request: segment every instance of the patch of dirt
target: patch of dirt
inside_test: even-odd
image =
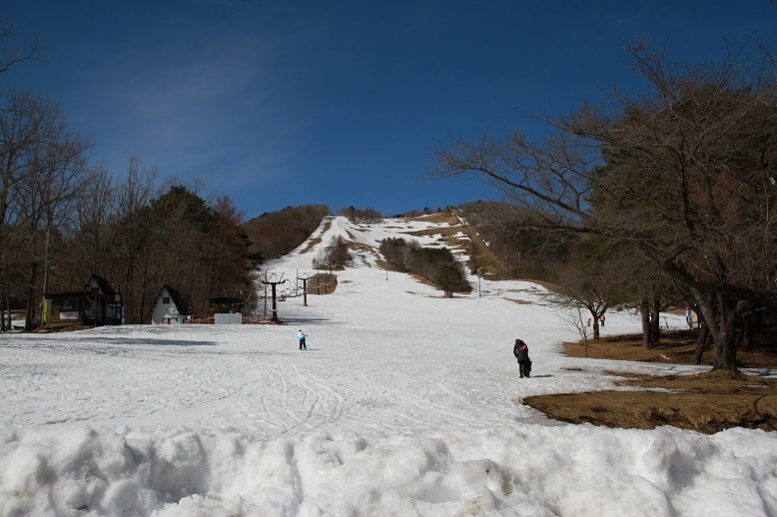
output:
[[[732,427],[759,428],[768,431],[777,430],[777,380],[735,374],[718,370],[697,375],[657,377],[627,373],[608,372],[624,378],[617,383],[623,386],[641,388],[641,391],[619,391],[613,390],[567,394],[559,394],[527,397],[523,402],[541,411],[551,418],[572,423],[587,423],[611,427],[649,429],[665,425],[711,434]]]
[[[694,364],[697,332],[693,331],[676,331],[663,333],[658,347],[651,349],[644,348],[641,334],[609,336],[596,341],[588,339],[587,348],[583,342],[564,343],[565,353],[571,357],[585,357],[597,359],[609,359],[676,364]],[[751,350],[738,350],[737,359],[740,367],[757,368],[777,368],[777,341],[770,332],[762,332],[756,336],[755,344]],[[712,348],[711,345],[703,355],[701,365],[712,365]]]
[[[619,372],[605,372],[620,378],[616,383],[630,391],[609,390],[592,392],[535,396],[526,398],[523,402],[541,411],[551,418],[573,423],[589,423],[611,427],[650,429],[664,424],[710,434],[732,427],[760,428],[769,431],[777,431],[777,379],[753,376],[721,370],[714,370],[695,375],[654,376]],[[587,342],[587,358],[682,364],[693,364],[696,341],[696,331],[675,331],[662,334],[660,346],[653,349],[644,349],[641,335],[614,336]],[[741,367],[777,369],[777,341],[773,330],[757,332],[752,350],[739,350],[736,357]],[[564,343],[567,356],[584,357],[586,352],[584,343]],[[713,351],[709,350],[703,355],[702,364],[711,364]]]
[[[33,330],[33,332],[38,333],[44,333],[67,332],[87,329],[95,327],[92,325],[84,325],[80,323],[52,323],[48,325],[44,325]]]
[[[508,300],[517,304],[522,305],[532,304],[532,302],[527,300],[521,299],[505,298]]]
[[[441,224],[447,223],[450,224],[458,224],[459,222],[458,218],[448,210],[444,210],[438,212],[426,214],[422,214],[415,216],[401,218],[407,221],[419,221],[436,223]]]

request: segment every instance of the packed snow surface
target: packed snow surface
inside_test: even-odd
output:
[[[648,431],[611,429],[554,422],[520,402],[527,395],[614,388],[608,369],[666,373],[695,372],[691,367],[565,358],[559,343],[576,337],[563,309],[548,304],[542,287],[528,282],[492,282],[471,277],[475,292],[449,299],[409,276],[379,269],[375,248],[386,236],[405,236],[426,245],[443,245],[429,230],[441,226],[422,221],[387,220],[381,224],[355,225],[340,217],[326,220],[310,240],[288,256],[268,265],[268,274],[289,279],[311,273],[311,263],[336,236],[359,245],[353,267],[337,272],[339,284],[331,296],[288,297],[277,305],[284,325],[107,327],[66,334],[0,335],[0,515],[314,516],[421,515],[444,516],[511,515],[552,516],[777,515],[777,436],[757,430],[734,429],[709,436],[668,427]],[[511,351],[516,336],[528,342],[534,366],[532,379],[520,379]],[[609,313],[604,335],[638,330],[638,318],[626,312]],[[308,351],[299,351],[295,335],[300,328],[308,334]],[[680,326],[682,318],[666,316],[665,325]]]

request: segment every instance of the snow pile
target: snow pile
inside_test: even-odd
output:
[[[594,515],[768,515],[777,505],[777,485],[774,470],[777,459],[774,438],[766,433],[732,430],[710,437],[667,428],[650,431],[610,430],[602,428],[529,424],[516,429],[422,438],[397,436],[371,440],[354,435],[311,433],[299,439],[256,440],[236,432],[210,434],[185,430],[103,432],[82,428],[54,434],[37,430],[5,438],[0,454],[0,511],[1,515],[57,514],[193,516],[198,515]]]
[[[279,315],[289,325],[199,326],[125,326],[54,335],[0,334],[0,386],[4,409],[0,414],[0,516],[41,515],[271,516],[399,515],[463,516],[486,515],[777,515],[777,438],[774,433],[736,429],[708,436],[667,427],[643,432],[554,423],[520,401],[529,395],[617,388],[607,370],[680,374],[700,371],[699,367],[575,359],[561,356],[559,343],[576,335],[563,321],[564,311],[547,305],[541,287],[528,282],[496,282],[482,279],[482,292],[444,300],[438,291],[403,274],[385,272],[374,266],[374,248],[386,236],[406,236],[427,245],[437,241],[433,224],[392,220],[373,225],[354,225],[339,217],[324,223],[310,241],[270,267],[289,278],[308,267],[333,236],[359,242],[362,266],[338,272],[339,282],[335,294],[308,297],[309,307],[294,297],[279,304]],[[532,379],[519,379],[511,350],[516,336],[528,341],[534,368]],[[640,322],[633,313],[609,312],[603,335],[637,331]],[[308,351],[298,351],[295,336],[300,327],[309,334]],[[683,316],[666,315],[665,324],[683,327]]]

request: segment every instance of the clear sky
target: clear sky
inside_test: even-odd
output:
[[[263,212],[301,204],[324,203],[335,211],[346,206],[372,207],[390,216],[403,211],[499,197],[487,183],[472,179],[430,180],[434,150],[455,138],[474,139],[485,133],[502,134],[511,129],[541,131],[524,113],[565,114],[586,101],[601,101],[614,87],[633,92],[641,86],[624,48],[640,38],[677,60],[721,59],[728,43],[744,42],[756,36],[777,50],[777,6],[769,0],[643,1],[392,1],[270,2],[243,0],[0,0],[0,15],[14,26],[23,39],[37,38],[43,46],[43,61],[23,64],[1,78],[3,84],[30,90],[59,103],[71,128],[91,141],[90,162],[105,164],[117,177],[126,174],[128,156],[137,156],[145,167],[157,167],[160,176],[174,176],[186,182],[202,179],[206,193],[229,195],[248,218]]]

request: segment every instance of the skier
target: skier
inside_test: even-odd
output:
[[[531,361],[528,354],[528,347],[526,343],[520,339],[516,339],[514,344],[513,353],[517,360],[519,367],[520,378],[526,377],[530,377],[531,365]]]
[[[306,334],[300,329],[297,334],[297,338],[299,342],[299,349],[302,350],[306,350],[307,349],[306,344]]]

